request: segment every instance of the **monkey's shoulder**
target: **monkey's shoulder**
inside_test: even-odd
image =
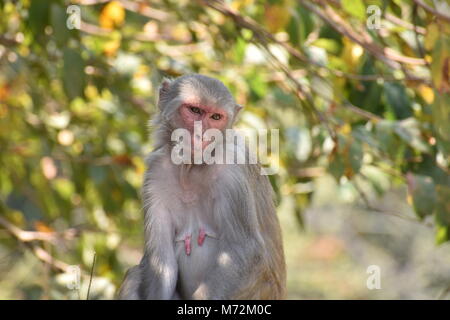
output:
[[[159,164],[163,164],[167,163],[168,164],[170,160],[170,155],[168,158],[166,148],[162,147],[155,150],[146,155],[145,162],[147,166],[148,167],[153,166]]]

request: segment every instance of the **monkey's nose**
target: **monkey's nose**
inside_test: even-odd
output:
[[[203,149],[212,141],[204,140],[202,136],[198,134],[194,134],[192,137],[192,142],[194,150],[195,149]]]

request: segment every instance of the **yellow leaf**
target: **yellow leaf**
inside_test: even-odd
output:
[[[286,26],[290,19],[290,15],[289,8],[285,5],[266,5],[265,16],[265,21],[269,31],[273,33],[278,32]]]
[[[103,48],[103,52],[108,56],[114,56],[116,52],[120,46],[120,40],[113,40],[106,43],[105,44]]]
[[[446,93],[450,92],[450,38],[446,35],[442,34],[438,39],[433,49],[433,52],[431,68],[431,72],[433,83],[440,93]]]
[[[119,26],[123,23],[125,16],[125,11],[121,3],[117,1],[112,1],[107,4],[103,9],[100,15],[99,20],[101,27],[107,29],[112,29],[117,26]]]
[[[44,223],[45,222],[39,221],[35,221],[34,226],[36,231],[50,233],[55,231],[49,226]]]
[[[230,5],[231,8],[238,11],[245,7],[250,5],[254,3],[254,0],[233,0]]]
[[[428,86],[421,84],[418,88],[418,90],[423,99],[429,104],[433,103],[434,99],[434,93],[433,89]]]
[[[87,98],[90,98],[88,99],[93,100],[99,96],[98,88],[92,85],[87,85],[84,91],[84,92]]]
[[[3,84],[5,85],[0,85],[0,101],[4,100],[8,97],[10,90],[10,88],[8,84]]]
[[[439,29],[437,25],[438,24],[432,23],[434,24],[431,24],[427,27],[426,34],[424,42],[425,49],[428,50],[432,50],[433,47],[435,43],[439,36]]]
[[[341,56],[342,58],[345,62],[348,67],[348,71],[350,71],[354,70],[357,66],[360,59],[364,52],[363,48],[346,37],[343,37],[344,48],[343,48]]]
[[[347,123],[345,124],[339,128],[339,132],[345,135],[346,135],[350,134],[352,130],[351,126]]]
[[[133,157],[132,160],[133,163],[136,171],[139,175],[141,175],[145,172],[146,168],[146,166],[141,157]]]
[[[407,194],[407,198],[406,199],[408,204],[412,206],[413,202],[412,196],[409,194]]]
[[[173,38],[174,39],[178,41],[190,42],[191,40],[191,35],[187,28],[182,25],[179,25],[179,24],[170,29],[170,33]]]

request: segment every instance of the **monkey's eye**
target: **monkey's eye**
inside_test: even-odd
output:
[[[220,120],[222,116],[220,114],[216,113],[212,115],[211,118],[215,120]]]
[[[200,114],[201,114],[201,109],[197,107],[190,107],[190,109],[193,113]]]

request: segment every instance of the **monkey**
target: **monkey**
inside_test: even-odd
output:
[[[228,300],[243,299],[284,299],[286,292],[286,269],[282,241],[281,230],[274,203],[274,192],[267,176],[260,174],[260,164],[174,164],[170,156],[174,146],[171,136],[174,130],[182,128],[193,134],[194,121],[201,122],[202,130],[213,129],[223,131],[231,129],[242,107],[236,103],[232,95],[222,82],[217,79],[198,74],[187,74],[174,79],[164,79],[159,89],[158,112],[152,124],[155,128],[153,150],[146,159],[147,170],[144,175],[142,195],[144,218],[144,253],[140,264],[128,270],[118,293],[119,299],[224,299]],[[209,144],[203,141],[202,148]]]

